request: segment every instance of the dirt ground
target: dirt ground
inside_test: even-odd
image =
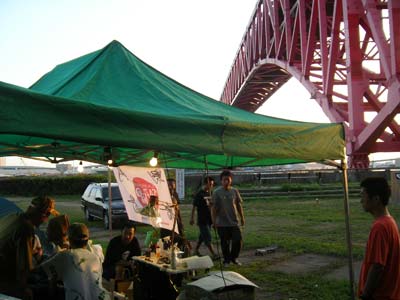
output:
[[[330,256],[311,254],[292,255],[278,248],[276,251],[263,255],[256,255],[256,249],[252,250],[245,250],[240,253],[240,261],[245,265],[253,262],[262,261],[268,261],[268,267],[262,271],[276,271],[288,274],[302,274],[313,273],[331,265],[338,267],[329,270],[332,270],[323,276],[328,279],[339,280],[346,280],[349,278],[348,263],[347,259]],[[90,227],[92,238],[101,241],[108,241],[110,238],[110,232],[98,227]],[[273,299],[260,285],[260,289],[256,289],[256,299],[259,300]],[[361,265],[361,261],[354,261],[353,263],[354,277],[357,282]],[[209,255],[208,250],[204,245],[200,249],[200,253],[204,255]],[[121,230],[117,229],[112,231],[112,236],[118,235]],[[139,233],[138,240],[144,240],[144,236]],[[195,241],[192,241],[192,245],[195,245]]]
[[[349,278],[348,263],[347,259],[330,256],[311,254],[292,255],[279,248],[275,251],[261,256],[255,254],[257,249],[241,251],[240,260],[244,265],[254,262],[261,261],[267,261],[268,267],[263,269],[263,271],[277,271],[289,274],[302,274],[313,273],[331,265],[338,267],[333,268],[326,268],[331,271],[323,276],[326,278],[336,280],[346,280]],[[116,235],[120,234],[120,229],[116,228],[112,232],[105,230],[99,225],[89,225],[90,233],[92,239],[106,242]],[[269,295],[261,286],[256,291],[256,299],[261,300],[274,299],[273,295]],[[73,206],[80,207],[80,203],[65,203],[60,200],[57,204],[57,208],[61,211],[65,208]],[[361,261],[353,261],[354,279],[357,281],[361,264]],[[203,245],[200,249],[201,254],[207,255],[208,251]],[[142,241],[145,238],[143,234],[138,233],[138,239]],[[195,245],[195,241],[192,241],[192,245]]]
[[[245,250],[240,253],[240,261],[244,264],[257,261],[268,261],[270,265],[267,270],[273,271],[277,271],[289,274],[298,274],[311,273],[332,264],[341,265],[340,267],[325,275],[328,278],[339,280],[348,278],[348,263],[347,259],[330,256],[311,254],[303,254],[295,256],[291,256],[283,250],[278,248],[276,251],[263,255],[256,255],[256,249],[252,250]],[[94,239],[102,241],[108,241],[110,238],[110,232],[98,227],[90,227],[91,237]],[[353,262],[354,266],[355,278],[358,278],[361,261],[357,261]],[[204,245],[200,249],[200,253],[205,255],[209,254],[208,250]],[[118,235],[120,231],[118,228],[112,231],[112,236]],[[139,234],[138,239],[143,241],[144,237]],[[192,241],[192,245],[195,245],[195,241]]]

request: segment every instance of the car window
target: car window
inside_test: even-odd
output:
[[[96,189],[92,186],[90,189],[89,194],[88,192],[88,197],[94,197],[94,196]]]
[[[113,186],[112,189],[112,200],[122,200],[122,197],[118,186]],[[109,200],[108,199],[108,187],[104,187],[102,191],[103,195],[103,199]]]
[[[100,198],[105,199],[102,197],[101,190],[99,188],[94,189],[96,190],[95,199],[99,198],[102,199]]]
[[[88,197],[90,194],[91,189],[92,191],[92,187],[89,185],[85,190],[83,194],[84,197]]]

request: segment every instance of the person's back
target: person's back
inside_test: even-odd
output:
[[[72,300],[109,299],[109,294],[102,286],[102,265],[99,257],[87,249],[87,245],[89,238],[89,232],[85,224],[75,223],[70,226],[68,234],[71,246],[70,250],[63,251],[58,253],[41,265],[41,266],[53,280],[59,280],[63,281],[65,292],[65,300]]]
[[[63,281],[66,300],[79,299],[104,299],[105,291],[97,282],[101,282],[102,267],[99,258],[93,253],[86,249],[80,248],[60,252],[41,265],[43,269],[55,279]]]

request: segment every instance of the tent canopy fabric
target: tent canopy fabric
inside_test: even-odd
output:
[[[1,198],[0,196],[0,217],[6,216],[6,215],[14,213],[22,212],[22,209],[18,207],[15,203],[5,198]]]
[[[102,49],[57,66],[28,89],[0,82],[0,156],[44,157],[49,160],[65,161],[75,159],[104,163],[111,157],[116,165],[130,164],[146,165],[155,152],[159,153],[159,161],[163,167],[203,169],[206,160],[209,169],[244,166],[260,166],[340,159],[344,158],[344,132],[342,124],[323,124],[292,121],[255,114],[221,103],[188,88],[159,72],[139,59],[118,42],[114,41]]]

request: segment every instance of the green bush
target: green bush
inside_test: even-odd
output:
[[[0,195],[36,196],[37,195],[55,195],[53,194],[61,195],[82,194],[89,183],[94,182],[107,182],[108,180],[107,175],[101,175],[98,174],[94,175],[82,175],[60,176],[39,176],[13,177],[5,178],[0,180]]]

